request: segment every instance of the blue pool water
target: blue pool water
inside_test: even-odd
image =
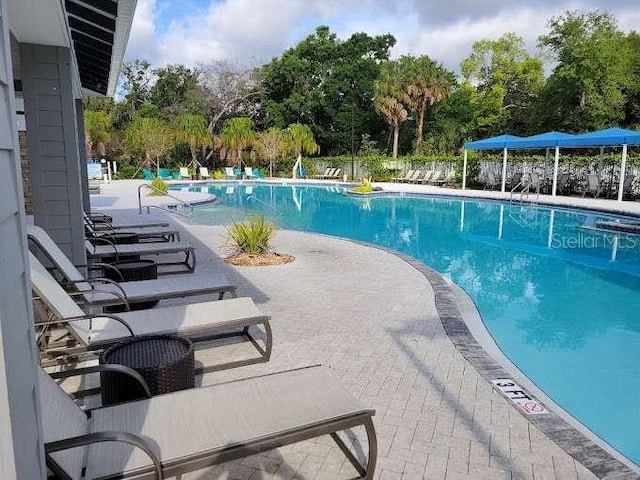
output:
[[[489,331],[503,351],[525,374],[568,412],[634,462],[640,465],[640,237],[599,233],[589,228],[598,220],[616,218],[608,215],[575,210],[557,209],[487,201],[429,197],[391,196],[366,199],[349,197],[323,187],[258,185],[210,186],[210,191],[222,199],[222,203],[197,209],[192,220],[204,224],[227,224],[231,218],[239,220],[255,212],[277,221],[280,228],[317,232],[364,241],[392,248],[413,256],[452,279],[473,298]]]

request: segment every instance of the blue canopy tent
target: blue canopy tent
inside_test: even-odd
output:
[[[566,147],[581,147],[585,148],[589,147],[622,146],[622,156],[620,170],[618,190],[618,201],[622,201],[624,192],[623,188],[625,177],[628,145],[640,145],[640,132],[619,128],[609,128],[589,133],[572,136],[573,138],[564,140],[561,146]]]
[[[503,150],[502,188],[502,192],[505,192],[506,181],[507,149],[512,143],[522,139],[522,137],[507,134],[498,136],[476,141],[464,143],[463,179],[462,190],[466,189],[467,154],[467,149],[478,150]]]
[[[554,163],[552,190],[552,196],[556,196],[557,188],[557,182],[559,167],[559,150],[563,142],[573,139],[576,135],[554,131],[543,133],[523,138],[510,144],[511,148],[532,149],[546,148],[548,153],[548,149],[553,147],[555,148]]]
[[[628,145],[640,145],[640,132],[619,128],[610,128],[583,134],[572,135],[560,132],[549,132],[528,137],[520,137],[509,135],[503,135],[473,142],[465,143],[464,159],[463,190],[466,186],[466,171],[467,149],[482,150],[503,149],[503,174],[502,193],[505,189],[507,149],[555,148],[555,159],[552,195],[556,196],[559,155],[559,148],[581,148],[615,146],[622,146],[622,157],[618,193],[618,200],[622,202]]]

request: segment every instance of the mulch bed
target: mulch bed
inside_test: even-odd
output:
[[[291,262],[296,258],[290,255],[281,254],[274,252],[266,252],[259,254],[249,254],[242,252],[237,252],[225,258],[224,261],[227,263],[238,266],[265,266],[286,264]]]

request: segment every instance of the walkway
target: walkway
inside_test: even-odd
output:
[[[265,313],[271,315],[274,338],[273,356],[270,363],[206,375],[201,382],[205,384],[319,363],[330,365],[347,389],[376,411],[375,421],[379,445],[379,460],[376,479],[592,479],[596,477],[543,434],[488,384],[464,358],[446,334],[435,306],[434,290],[423,274],[399,257],[385,251],[329,237],[289,231],[279,231],[274,243],[276,250],[296,256],[294,263],[273,267],[231,267],[220,260],[225,231],[222,227],[183,225],[192,235],[191,241],[197,244],[198,270],[209,269],[223,272],[239,286],[239,294],[251,296]],[[329,437],[282,448],[185,476],[190,479],[252,479],[265,478],[334,479],[353,478],[355,472]],[[220,348],[210,348],[197,352],[200,360],[229,354],[229,349],[243,349],[244,345],[231,344]],[[132,211],[114,211],[114,215],[131,215]],[[164,303],[168,305],[186,301],[178,300]],[[119,205],[126,205],[127,199],[121,198]]]

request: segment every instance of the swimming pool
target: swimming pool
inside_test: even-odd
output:
[[[214,184],[208,190],[222,199],[222,203],[197,209],[192,218],[194,222],[205,224],[227,224],[230,219],[241,219],[252,213],[262,214],[276,221],[281,228],[316,232],[364,241],[392,248],[413,256],[449,277],[466,291],[476,303],[488,330],[505,354],[539,387],[568,412],[635,463],[640,464],[640,275],[640,237],[606,234],[593,230],[596,221],[615,218],[605,214],[488,201],[420,196],[387,196],[375,198],[355,198],[342,195],[333,187]]]

